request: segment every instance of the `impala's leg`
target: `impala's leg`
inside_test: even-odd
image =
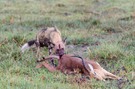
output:
[[[86,79],[90,79],[90,73],[85,69],[81,70],[83,71],[82,76],[81,74],[82,78]]]
[[[49,64],[45,62],[43,62],[39,64],[35,67],[37,68],[41,68],[43,66],[49,70],[51,72],[55,72],[56,70],[56,68]]]
[[[101,70],[97,69],[94,69],[94,70],[96,74],[94,77],[99,80],[101,80],[105,81],[104,78],[105,75],[104,74]]]
[[[40,68],[44,65],[41,63],[40,63],[36,65],[36,68]]]
[[[104,69],[101,70],[104,72],[106,78],[115,79],[119,79],[121,78],[109,72]]]
[[[105,81],[104,78],[99,75],[96,75],[95,78],[99,80]]]
[[[109,76],[105,76],[105,79],[117,79]]]
[[[65,74],[73,75],[78,74],[80,74],[78,72],[74,71],[73,71],[66,69]]]
[[[43,62],[43,66],[47,68],[50,72],[55,72],[56,70],[57,69],[53,66],[45,62]]]

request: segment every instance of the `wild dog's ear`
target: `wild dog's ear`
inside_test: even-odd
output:
[[[67,37],[66,36],[63,40],[64,44],[66,44]]]
[[[58,27],[54,26],[54,29],[57,30],[57,28]]]

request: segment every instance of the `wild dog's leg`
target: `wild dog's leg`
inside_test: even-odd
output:
[[[55,44],[50,43],[49,48],[48,46],[49,51],[49,55],[52,55],[53,52],[52,52],[54,45]],[[53,66],[57,66],[54,64],[54,59],[52,58],[51,57],[51,61],[50,61]]]
[[[41,48],[37,47],[36,57],[39,61],[39,53],[40,49]]]
[[[41,49],[37,47],[37,53],[36,57],[40,58],[41,55],[39,55],[40,50]],[[43,56],[42,58],[37,60],[37,62],[41,62],[44,61],[45,57]],[[53,54],[52,53],[52,49],[47,48],[49,49],[49,55]],[[49,61],[51,61],[52,58],[51,57]]]
[[[54,62],[53,58],[50,58],[50,62],[54,67]],[[49,55],[53,54],[52,53],[52,48],[49,47]]]
[[[37,41],[35,42],[37,49],[36,57],[38,58],[39,61],[40,59],[40,45],[39,41]]]

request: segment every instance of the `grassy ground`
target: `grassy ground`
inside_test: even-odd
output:
[[[135,87],[135,25],[135,0],[0,0],[0,89],[134,89]],[[36,64],[36,60],[35,53],[31,50],[27,51],[22,55],[20,51],[20,47],[29,40],[34,38],[36,33],[40,28],[46,26],[57,26],[62,33],[62,37],[67,37],[67,48],[66,52],[69,53],[78,54],[84,57],[87,57],[91,59],[94,58],[106,69],[111,72],[119,76],[123,77],[123,81],[112,80],[108,80],[105,82],[92,79],[85,83],[79,84],[75,81],[75,77],[79,77],[80,76],[66,76],[60,73],[51,73],[47,70],[43,68],[39,69],[35,68]],[[48,56],[47,51],[45,48],[44,54]]]

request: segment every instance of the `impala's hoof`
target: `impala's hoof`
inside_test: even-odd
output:
[[[35,67],[37,68],[41,68],[42,66],[42,64],[39,64]]]

